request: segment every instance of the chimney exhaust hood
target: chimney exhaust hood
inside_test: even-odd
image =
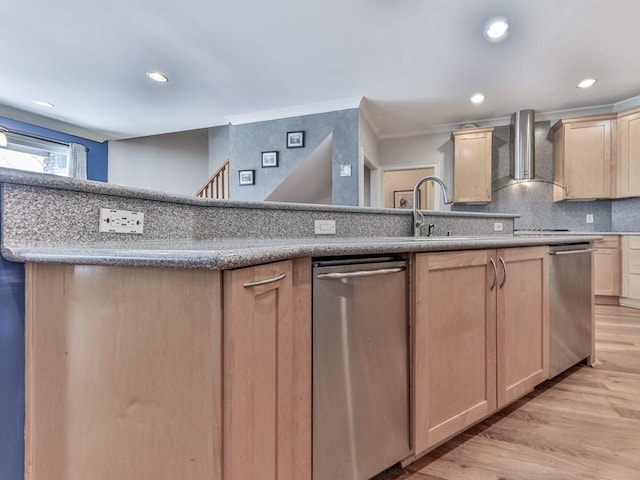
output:
[[[534,128],[535,118],[535,114],[534,110],[520,110],[513,114],[511,118],[511,176],[514,180],[519,181],[533,180],[535,177],[535,133]]]

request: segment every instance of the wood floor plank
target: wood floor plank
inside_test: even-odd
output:
[[[596,311],[596,364],[594,368],[577,366],[538,387],[534,392],[428,454],[407,467],[389,475],[383,480],[473,480],[636,480],[640,479],[640,311],[626,307],[612,306],[597,306]]]

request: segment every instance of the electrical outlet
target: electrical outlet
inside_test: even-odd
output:
[[[118,233],[137,234],[142,234],[144,226],[144,213],[131,211],[102,208],[100,210],[100,218],[99,231],[102,232]]]
[[[348,177],[352,175],[352,169],[350,164],[343,164],[339,166],[339,173],[341,177]]]
[[[318,235],[327,235],[336,234],[336,224],[335,220],[314,220],[314,233]]]
[[[592,214],[586,214],[586,223],[590,224],[594,223],[594,215]]]
[[[494,231],[497,232],[502,232],[503,230],[503,223],[501,222],[495,222],[494,225]]]

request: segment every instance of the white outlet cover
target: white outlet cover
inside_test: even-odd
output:
[[[99,231],[109,233],[138,234],[143,234],[144,226],[144,213],[132,211],[101,208],[100,211],[100,216]]]
[[[331,235],[336,234],[336,220],[314,220],[314,233],[318,235]]]
[[[594,223],[594,215],[592,214],[586,214],[586,223]]]
[[[346,164],[344,165],[340,165],[339,168],[339,172],[340,176],[351,176],[352,174],[352,169],[350,164]]]

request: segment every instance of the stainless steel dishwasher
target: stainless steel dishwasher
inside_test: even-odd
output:
[[[409,356],[407,266],[406,261],[392,257],[378,257],[314,261],[313,269],[313,480],[362,480],[367,479],[393,465],[410,454],[408,366]]]
[[[554,376],[588,357],[592,354],[593,316],[592,255],[593,250],[588,243],[580,244],[552,246],[550,250],[550,300],[550,337],[549,354],[550,378]]]

